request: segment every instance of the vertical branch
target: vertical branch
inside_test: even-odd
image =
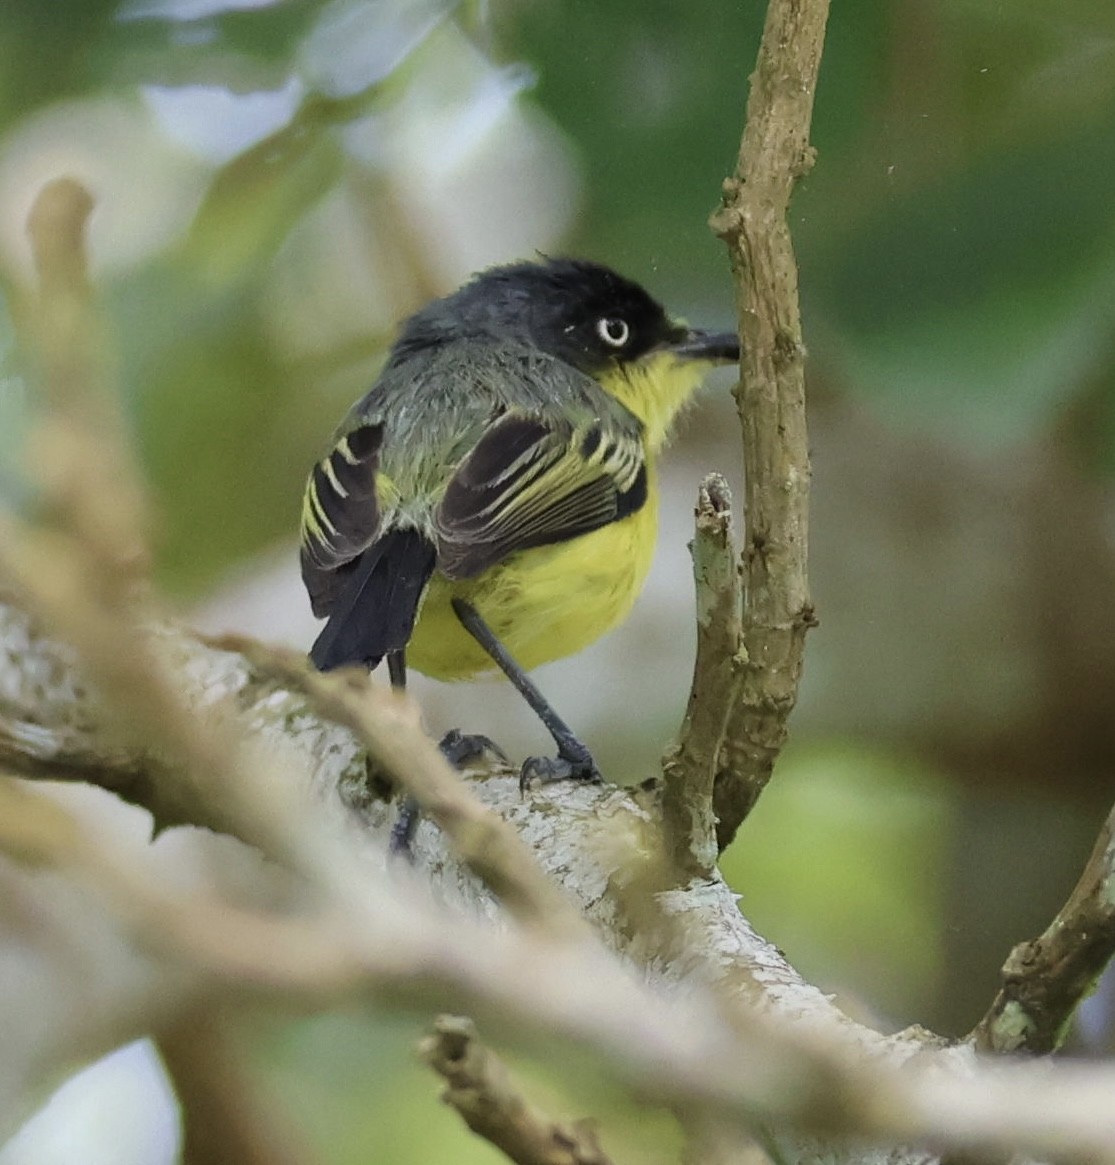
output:
[[[728,843],[764,788],[786,735],[786,721],[796,701],[807,629],[815,623],[807,581],[807,511],[810,474],[804,400],[804,367],[796,264],[787,218],[789,199],[797,179],[809,171],[815,155],[808,141],[814,95],[828,11],[828,0],[771,0],[750,92],[746,121],[735,175],[725,181],[722,207],[712,216],[711,227],[727,244],[736,285],[742,350],[740,383],[736,392],[746,466],[743,643],[747,657],[720,752],[714,803],[721,849]]]
[[[679,872],[709,874],[717,859],[716,823],[713,814],[713,795],[720,748],[735,697],[739,655],[741,594],[731,520],[731,495],[722,476],[710,473],[701,484],[696,511],[696,535],[690,544],[696,593],[697,621],[696,658],[686,713],[676,742],[663,757],[663,819],[666,847]]]
[[[63,512],[71,512],[102,548],[109,570],[118,573],[122,592],[141,574],[146,563],[145,536],[148,524],[145,501],[122,417],[111,387],[112,357],[88,275],[86,232],[94,207],[91,195],[76,179],[60,178],[45,185],[33,204],[27,226],[39,283],[38,294],[28,314],[26,346],[44,409],[31,439],[27,460],[47,516],[57,521]]]

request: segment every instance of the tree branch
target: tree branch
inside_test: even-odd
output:
[[[442,1015],[435,1020],[431,1034],[422,1040],[418,1051],[427,1064],[447,1082],[441,1099],[455,1109],[473,1132],[488,1141],[518,1165],[612,1165],[612,1160],[600,1147],[592,1121],[556,1122],[529,1103],[514,1084],[504,1063],[477,1039],[475,1025],[465,1017]]]
[[[225,637],[219,644],[248,655],[256,669],[286,687],[304,692],[319,713],[354,732],[386,775],[415,799],[422,811],[444,831],[457,856],[491,889],[516,919],[552,933],[587,937],[583,919],[553,882],[544,876],[520,838],[503,820],[472,795],[461,778],[422,729],[420,708],[407,696],[375,685],[367,672],[351,668],[328,674],[319,673],[301,654],[236,637]]]
[[[591,944],[525,929],[501,930],[441,908],[399,871],[386,879],[382,859],[390,824],[385,808],[345,781],[344,774],[363,768],[358,745],[345,731],[317,718],[304,698],[258,678],[244,658],[165,632],[178,662],[184,698],[205,709],[237,707],[236,728],[257,740],[256,753],[271,775],[268,792],[321,859],[306,868],[325,899],[314,913],[263,915],[196,892],[186,896],[161,873],[157,850],[126,850],[24,798],[4,800],[0,845],[103,896],[140,948],[157,953],[170,987],[160,992],[161,1007],[183,1006],[183,972],[213,987],[324,1002],[371,992],[381,1001],[420,1008],[434,1002],[480,1016],[497,1031],[531,1033],[591,1047],[646,1096],[717,1117],[737,1129],[770,1124],[781,1155],[796,1161],[818,1150],[815,1138],[849,1134],[881,1142],[1104,1155],[1115,1138],[1115,1071],[1075,1067],[978,1069],[964,1049],[944,1050],[933,1037],[916,1031],[886,1039],[849,1021],[748,928],[729,889],[716,877],[656,896],[660,925],[640,929],[628,925],[621,886],[630,875],[631,858],[656,830],[658,806],[652,793],[576,785],[522,800],[514,776],[471,781],[472,788],[507,818],[620,954],[652,972],[656,988],[641,984]],[[428,823],[416,843],[416,860],[439,900],[490,915],[492,900],[446,855],[437,830]],[[85,723],[90,746],[102,738],[92,695],[71,677],[57,676],[43,696],[48,712],[55,697],[81,704],[66,723]],[[924,1162],[929,1155],[838,1149],[825,1140],[833,1161]],[[47,1065],[24,1037],[6,1041],[6,1059]],[[306,795],[278,796],[275,781],[308,781]],[[49,1046],[70,1058],[73,1046],[54,1033]],[[72,763],[82,759],[77,736],[66,734]],[[36,741],[40,760],[50,749],[46,732]],[[215,783],[197,786],[206,797],[221,795]],[[4,1006],[19,1009],[21,999],[10,991]],[[106,768],[94,751],[91,772]],[[6,722],[18,710],[0,707]]]
[[[1002,968],[1002,985],[989,1009],[969,1037],[979,1051],[1047,1053],[1059,1048],[1076,1008],[1089,993],[1115,953],[1115,808],[1104,823],[1086,867],[1067,902],[1040,937],[1016,946]]]
[[[294,995],[303,1000],[364,993],[413,1007],[436,1001],[486,1016],[492,1022],[589,1046],[648,1094],[678,1109],[712,1114],[745,1129],[758,1117],[783,1125],[884,1136],[925,1135],[905,1086],[879,1107],[878,1093],[891,1079],[872,1062],[904,1063],[926,1044],[920,1036],[892,1042],[849,1022],[751,931],[716,873],[654,896],[634,916],[628,891],[644,853],[661,844],[661,807],[651,792],[576,786],[522,798],[513,777],[473,783],[523,836],[542,864],[630,961],[655,970],[656,988],[641,984],[579,926],[496,928],[439,908],[401,870],[386,877],[382,839],[389,812],[366,785],[358,742],[316,715],[304,693],[311,689],[339,718],[360,726],[400,778],[412,780],[451,829],[481,819],[460,797],[446,807],[443,769],[429,761],[412,717],[393,704],[385,721],[380,700],[365,684],[309,679],[301,664],[262,670],[243,656],[210,647],[155,621],[153,604],[139,597],[130,572],[143,506],[116,505],[141,493],[132,475],[105,475],[104,464],[127,465],[115,426],[74,425],[85,398],[80,327],[67,330],[63,287],[52,300],[44,283],[43,321],[58,320],[56,367],[74,370],[48,390],[52,413],[76,457],[40,457],[60,474],[42,483],[55,528],[31,529],[11,520],[0,544],[0,563],[25,602],[77,649],[62,649],[17,609],[0,603],[0,630],[14,639],[4,650],[21,678],[4,682],[0,735],[10,759],[31,758],[22,770],[85,772],[186,819],[191,811],[278,857],[305,880],[311,900],[280,914],[247,909],[209,887],[184,893],[170,882],[152,851],[106,843],[50,798],[10,782],[1,786],[0,848],[95,893],[120,927],[176,985],[158,996],[164,1010],[200,989]],[[431,824],[415,855],[442,899],[497,917],[492,897],[446,853]],[[489,858],[491,878],[532,922],[558,901],[536,887],[519,851],[496,846]],[[32,1030],[6,1042],[5,1054],[44,1071],[47,1050],[73,1055],[60,1033]],[[81,286],[73,297],[78,320],[91,318]],[[666,988],[684,979],[684,995]]]
[[[712,216],[711,227],[727,244],[736,285],[741,343],[741,377],[736,397],[742,428],[746,472],[743,641],[746,653],[736,706],[729,717],[717,774],[715,808],[721,849],[728,844],[766,785],[786,734],[786,722],[796,700],[807,629],[815,623],[807,582],[808,494],[810,475],[804,396],[803,350],[795,259],[786,214],[794,184],[814,163],[809,131],[829,0],[771,0],[750,91],[747,117],[735,176],[725,181],[722,207]]]
[[[696,511],[696,533],[690,545],[696,590],[697,640],[695,664],[686,713],[677,742],[663,758],[663,819],[667,852],[692,875],[711,872],[717,860],[716,820],[713,814],[713,792],[719,754],[729,714],[735,702],[739,659],[741,590],[731,523],[731,495],[723,476],[710,473],[701,484]]]
[[[220,1011],[208,1006],[185,1014],[158,1035],[158,1053],[172,1082],[182,1113],[183,1142],[180,1165],[314,1165],[320,1160],[301,1144],[290,1122],[272,1106],[264,1106],[229,1046]]]

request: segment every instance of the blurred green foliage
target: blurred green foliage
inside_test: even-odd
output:
[[[196,592],[220,571],[284,534],[297,507],[300,467],[326,437],[326,425],[281,431],[273,419],[299,417],[298,396],[323,392],[321,372],[276,353],[265,301],[293,232],[328,197],[361,182],[373,216],[391,207],[374,199],[392,185],[391,162],[354,151],[351,139],[399,106],[409,89],[464,51],[479,53],[491,69],[524,64],[537,83],[515,100],[544,112],[573,144],[586,181],[585,207],[566,246],[616,262],[675,300],[725,316],[721,250],[704,225],[737,148],[749,64],[764,13],[761,5],[492,3],[478,6],[295,0],[239,10],[189,2],[38,4],[15,0],[0,12],[0,38],[13,49],[0,96],[0,126],[16,131],[48,104],[114,94],[133,102],[143,85],[181,93],[208,86],[246,97],[300,84],[300,110],[287,124],[225,163],[195,157],[207,189],[184,235],[112,277],[124,372],[164,514],[162,572],[170,586]],[[812,335],[831,338],[852,387],[887,398],[888,406],[985,442],[1016,439],[1049,422],[1108,349],[1115,274],[1115,233],[1109,208],[1115,165],[1115,23],[1106,3],[1079,3],[1063,18],[1026,3],[1009,6],[947,0],[902,7],[860,0],[835,8],[818,98],[815,137],[822,161],[795,203],[795,222]],[[1107,467],[1114,448],[1093,431],[1092,453]],[[368,336],[379,337],[390,320],[369,321]]]
[[[436,1102],[443,1084],[421,1064],[414,1049],[425,1033],[422,1024],[377,1012],[348,1013],[280,1024],[249,1020],[262,1072],[277,1110],[303,1128],[312,1147],[332,1165],[365,1165],[369,1162],[452,1162],[456,1165],[496,1165],[506,1159],[483,1140],[463,1134],[463,1121],[450,1107]],[[604,1147],[615,1159],[637,1165],[664,1165],[677,1159],[681,1138],[675,1122],[666,1112],[647,1110],[589,1061],[563,1049],[535,1048],[499,1052],[516,1082],[533,1103],[560,1120],[574,1120],[586,1113],[607,1113],[601,1136]],[[307,1063],[319,1066],[310,1079],[302,1069]],[[363,1102],[354,1104],[354,1086],[359,1090]]]
[[[722,869],[731,884],[743,890],[742,909],[762,934],[778,934],[778,942],[801,972],[827,989],[847,994],[840,1001],[854,1013],[865,1013],[882,1025],[911,1013],[936,990],[942,972],[941,921],[945,905],[943,872],[954,805],[949,787],[936,775],[912,765],[907,757],[881,755],[849,744],[827,743],[822,746],[789,747],[779,763],[778,775],[745,825],[742,837],[725,855]],[[872,984],[870,998],[857,995],[858,984]]]

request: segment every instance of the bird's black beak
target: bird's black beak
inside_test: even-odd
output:
[[[686,329],[678,341],[671,345],[671,350],[679,357],[686,360],[703,361],[718,363],[734,363],[740,360],[740,347],[738,335],[731,333],[714,333],[696,329]]]

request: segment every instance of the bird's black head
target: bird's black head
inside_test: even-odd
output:
[[[633,360],[656,348],[675,346],[681,349],[695,334],[670,319],[662,307],[642,287],[602,265],[588,261],[561,258],[496,267],[480,273],[453,294],[431,303],[407,320],[392,351],[392,362],[400,362],[416,351],[451,340],[469,337],[519,341],[562,359],[588,374],[596,374],[616,362]]]

